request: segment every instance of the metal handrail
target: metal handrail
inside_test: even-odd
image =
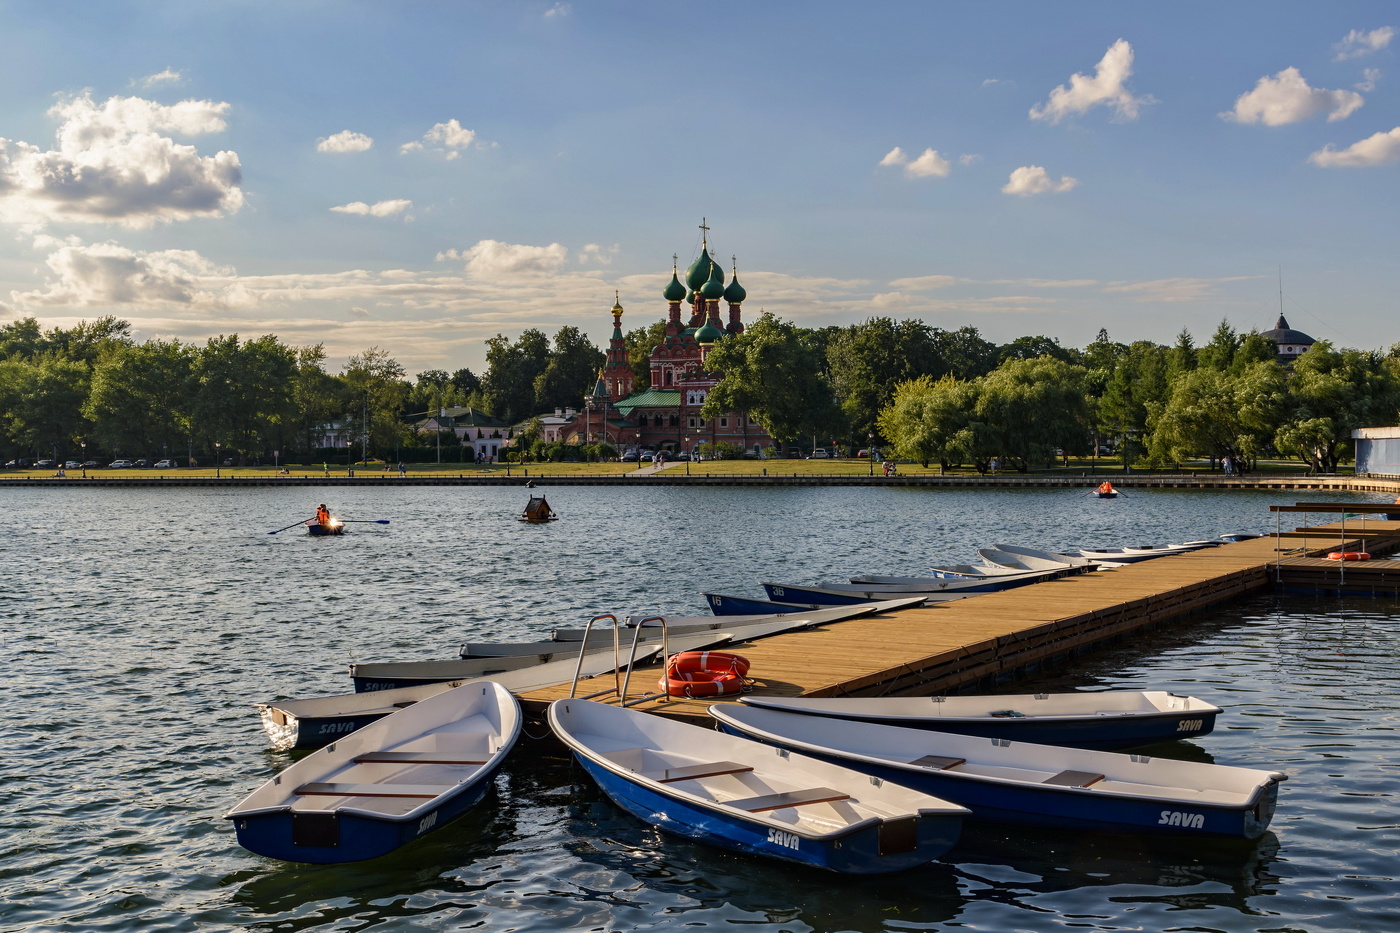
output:
[[[611,613],[591,618],[585,627],[580,646],[579,655],[571,685],[570,698],[576,698],[576,691],[586,653],[589,635],[595,623],[601,620],[611,620],[613,627],[614,666],[613,671],[615,683],[613,689],[597,692],[581,699],[587,699],[619,692],[621,688],[618,679],[617,663],[620,657],[620,642],[617,617]]]
[[[636,651],[643,630],[648,623],[659,622],[662,630],[662,648],[663,672],[668,669],[670,657],[669,646],[668,624],[665,618],[661,616],[644,618],[635,627],[634,639],[630,659],[619,696],[619,705],[623,707],[653,699],[663,699],[668,702],[670,698],[669,692],[645,695],[629,701],[625,698],[633,665],[636,659]]]

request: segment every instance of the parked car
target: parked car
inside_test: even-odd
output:
[[[170,459],[164,459],[155,463],[154,466],[157,469],[175,468],[179,466],[176,460]]]
[[[94,460],[88,460],[83,462],[79,467],[83,469],[94,468],[98,468],[99,466],[98,462]]]
[[[26,458],[18,458],[7,461],[5,465],[8,468],[30,468],[31,462]]]
[[[57,466],[56,461],[51,459],[40,459],[35,464],[35,468],[45,469],[49,468],[53,468]]]
[[[72,461],[71,460],[63,462],[63,469],[67,470],[74,469],[80,469],[82,465],[77,461]]]
[[[150,461],[145,459],[140,459],[133,461],[132,466],[136,468],[148,468],[150,465]]]
[[[621,462],[639,462],[639,452],[635,449],[630,449],[623,452],[621,456]]]
[[[132,461],[123,459],[113,461],[108,464],[108,468],[115,469],[128,468],[132,467]]]
[[[828,459],[828,454],[825,449],[818,448],[813,451],[809,457],[809,459]]]

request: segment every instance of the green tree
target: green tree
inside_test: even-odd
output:
[[[315,449],[321,446],[327,427],[341,417],[343,388],[341,381],[324,370],[325,352],[322,344],[298,348],[295,352],[296,361],[292,387],[293,406],[296,413],[293,421],[278,425],[278,449],[288,451],[293,448],[299,448],[308,456],[313,455]]]
[[[647,327],[637,328],[627,332],[624,338],[633,377],[634,391],[641,392],[650,388],[650,356],[654,349],[664,341],[667,321],[660,318]]]
[[[1297,359],[1288,382],[1287,413],[1274,441],[1279,452],[1301,457],[1315,473],[1334,473],[1340,461],[1355,455],[1350,433],[1356,428],[1391,423],[1400,404],[1400,382],[1392,371],[1383,365],[1379,354],[1349,350],[1337,351],[1326,341],[1319,341]]]
[[[1214,333],[1210,342],[1197,352],[1197,364],[1200,368],[1221,371],[1229,371],[1236,352],[1240,346],[1241,338],[1226,320],[1222,320]]]
[[[1024,473],[1031,464],[1049,462],[1056,448],[1072,448],[1081,442],[1089,429],[1089,411],[1084,392],[1084,368],[1049,356],[1026,360],[1010,360],[982,379],[975,410],[976,420],[986,425],[993,435],[989,442],[1004,461]]]
[[[954,463],[987,461],[993,454],[985,445],[989,433],[975,416],[979,381],[958,379],[950,375],[939,379],[926,375],[905,382],[896,387],[891,402],[879,414],[879,429],[899,457],[918,461],[924,466],[935,460],[945,469]]]
[[[1027,360],[1048,357],[1070,363],[1080,363],[1079,354],[1073,349],[1062,347],[1056,338],[1041,336],[1022,336],[998,348],[997,357],[999,364],[1011,360]]]
[[[192,354],[190,348],[176,341],[149,341],[143,344],[110,343],[98,359],[93,371],[91,388],[81,412],[91,424],[89,434],[110,451],[137,454],[168,453],[181,450],[191,424]]]
[[[889,318],[872,318],[858,325],[836,329],[826,337],[826,368],[843,413],[858,444],[863,446],[867,437],[877,432],[880,413],[890,402],[898,385],[925,375],[941,375],[945,369],[936,347],[932,330],[920,321],[897,322]]]
[[[196,434],[225,453],[236,452],[241,462],[248,454],[261,454],[280,425],[294,423],[297,414],[294,385],[297,369],[297,353],[283,344],[273,334],[244,342],[235,334],[211,338],[195,353],[192,368],[192,391],[191,412]]]
[[[982,338],[976,327],[966,326],[955,331],[933,330],[934,341],[946,372],[962,379],[969,379],[985,375],[997,365],[998,346]]]
[[[707,397],[700,415],[708,421],[732,413],[747,413],[758,420],[775,440],[788,443],[814,435],[827,435],[838,414],[831,385],[820,374],[820,360],[813,348],[805,343],[797,327],[766,312],[740,335],[718,342],[708,355],[707,367],[724,375]]]
[[[351,357],[341,375],[344,391],[343,399],[351,443],[359,442],[362,455],[371,456],[370,451],[385,452],[397,448],[407,439],[410,432],[398,415],[411,386],[404,380],[405,368],[380,347],[371,347],[360,355]]]
[[[1146,454],[1146,442],[1150,412],[1161,408],[1168,396],[1168,358],[1171,351],[1149,341],[1138,341],[1129,346],[1116,364],[1097,404],[1097,421],[1103,431],[1118,438],[1118,452],[1129,466],[1136,463]],[[1081,445],[1076,445],[1066,450],[1079,450]]]
[[[552,351],[543,369],[535,376],[533,411],[549,411],[564,407],[580,408],[585,395],[591,392],[596,383],[598,371],[607,358],[577,327],[564,326],[555,335]]]
[[[88,390],[90,374],[87,364],[61,358],[52,353],[42,353],[30,360],[12,359],[0,364],[0,417],[10,438],[30,450],[52,457],[61,457],[70,450],[77,437],[85,434],[87,426],[81,415],[81,407]]]
[[[544,371],[550,360],[549,338],[540,330],[532,328],[524,331],[515,343],[500,334],[487,341],[487,371],[482,380],[482,397],[484,406],[495,416],[509,423],[516,423],[536,412],[535,379]]]
[[[1150,420],[1149,456],[1154,465],[1176,463],[1202,456],[1218,459],[1228,456],[1253,460],[1269,445],[1281,424],[1286,405],[1286,385],[1282,369],[1274,363],[1254,363],[1237,377],[1219,369],[1205,367],[1177,376],[1172,382],[1168,401]]]

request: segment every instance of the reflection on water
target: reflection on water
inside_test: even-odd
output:
[[[1145,492],[1112,503],[1051,490],[593,489],[562,487],[549,495],[565,520],[540,528],[517,524],[520,490],[411,488],[402,490],[4,490],[11,529],[0,542],[0,616],[12,718],[0,758],[0,930],[626,930],[741,926],[762,931],[963,929],[1050,930],[1352,931],[1400,926],[1395,877],[1398,697],[1396,602],[1259,598],[1125,642],[1006,690],[1163,689],[1200,696],[1227,709],[1213,735],[1147,749],[1152,754],[1289,772],[1271,833],[1250,844],[1036,831],[969,823],[959,844],[937,863],[889,877],[846,879],[728,853],[665,836],[614,808],[559,751],[530,739],[506,766],[487,805],[390,857],[362,864],[308,867],[271,862],[240,850],[221,813],[292,758],[267,748],[250,703],[259,699],[345,692],[349,661],[449,658],[461,641],[528,640],[603,612],[702,613],[701,590],[757,595],[757,578],[806,583],[864,572],[919,573],[931,563],[969,560],[974,548],[1006,540],[1050,547],[1157,543],[1272,528],[1269,493]],[[390,518],[335,540],[268,534],[325,499],[345,518]]]

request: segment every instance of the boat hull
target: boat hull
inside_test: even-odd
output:
[[[801,612],[818,609],[831,608],[831,604],[778,602],[715,594],[701,593],[715,616],[759,614],[775,614]],[[851,604],[867,602],[869,600],[853,600]]]
[[[846,874],[881,874],[905,870],[928,862],[952,848],[961,834],[961,817],[920,817],[915,822],[916,842],[911,850],[901,855],[882,853],[881,833],[888,824],[867,825],[834,839],[816,840],[776,830],[760,822],[726,818],[716,810],[692,805],[680,799],[664,795],[630,781],[578,753],[574,754],[580,765],[618,807],[665,832],[717,847]]]
[[[428,833],[439,829],[474,808],[494,786],[493,779],[500,767],[499,763],[448,799],[408,820],[397,820],[344,811],[329,813],[298,813],[287,811],[251,815],[233,819],[239,845],[257,854],[285,861],[322,864],[362,861],[386,855]]]
[[[307,534],[311,536],[339,536],[344,534],[344,526],[340,524],[327,525],[313,522],[307,525]]]
[[[980,819],[1057,829],[1204,836],[1252,839],[1264,834],[1275,812],[1280,774],[1095,751],[1061,748],[992,739],[989,746],[963,736],[884,726],[862,726],[861,738],[853,743],[829,737],[838,731],[835,725],[815,728],[801,722],[815,717],[734,707],[710,709],[721,731],[830,762],[963,805]],[[1151,780],[1163,768],[1213,769],[1217,785],[1234,784],[1237,790],[1226,792],[1209,787],[1177,788]],[[1132,792],[1111,792],[1093,787],[1094,781],[1075,787],[1048,779],[1061,769],[1064,776],[1083,774],[1109,785],[1136,787]]]
[[[1126,715],[1087,715],[1082,717],[1038,718],[1034,715],[998,717],[972,716],[961,718],[949,716],[928,717],[888,716],[855,711],[846,712],[816,703],[809,709],[796,705],[781,705],[781,700],[770,704],[757,697],[744,699],[751,705],[778,709],[788,712],[929,731],[1088,749],[1115,750],[1206,735],[1213,731],[1220,710],[1216,708]]]

